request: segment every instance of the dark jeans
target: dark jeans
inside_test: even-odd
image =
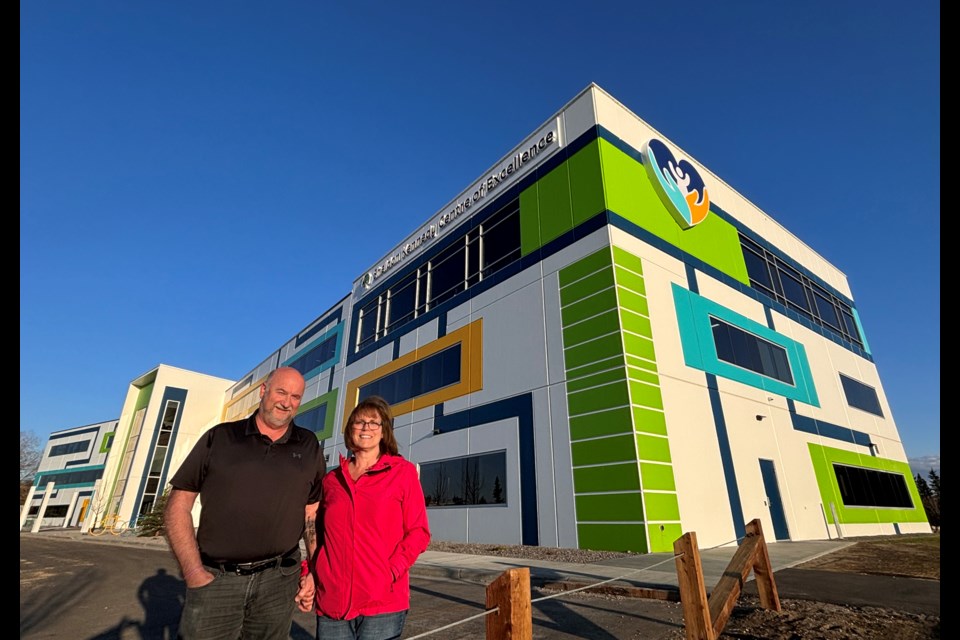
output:
[[[185,640],[235,640],[242,638],[261,640],[287,640],[290,634],[296,594],[299,588],[300,562],[293,562],[286,566],[272,568],[253,575],[241,576],[207,567],[216,576],[213,582],[198,588],[188,588],[179,627],[179,637]]]
[[[336,620],[320,615],[317,619],[317,640],[392,640],[400,638],[403,630],[407,611],[369,616],[359,616],[350,620]]]

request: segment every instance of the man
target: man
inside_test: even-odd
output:
[[[178,561],[187,591],[179,628],[180,637],[190,640],[253,638],[258,639],[288,639],[295,605],[305,612],[312,611],[315,588],[313,576],[302,568],[299,544],[301,536],[311,561],[317,549],[316,519],[325,467],[322,449],[314,433],[293,424],[306,385],[300,372],[285,366],[272,372],[261,386],[259,409],[247,419],[216,425],[202,436],[170,482],[173,487],[164,515],[169,544]],[[198,495],[202,505],[199,526],[195,533],[191,512]]]

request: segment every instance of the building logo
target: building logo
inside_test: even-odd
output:
[[[657,139],[650,139],[644,146],[643,153],[646,170],[659,197],[681,228],[688,229],[703,221],[709,213],[709,197],[703,180],[695,167],[687,159],[682,159],[678,162],[663,142]]]

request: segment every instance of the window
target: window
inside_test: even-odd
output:
[[[427,507],[497,505],[506,505],[506,454],[502,451],[421,464],[420,478]]]
[[[304,377],[308,377],[315,370],[326,364],[330,364],[336,355],[337,345],[339,334],[335,334],[323,340],[289,363],[288,365],[301,373]]]
[[[49,482],[55,482],[57,486],[80,484],[92,484],[102,476],[103,470],[102,466],[97,468],[79,471],[46,472],[39,474],[35,484],[39,487],[43,487]]]
[[[852,307],[809,277],[802,274],[756,242],[741,234],[741,246],[751,286],[789,308],[803,315],[813,323],[861,348],[863,344]]]
[[[900,474],[838,464],[834,464],[833,468],[837,479],[843,504],[848,507],[879,507],[912,509],[914,506],[904,476]]]
[[[90,441],[88,440],[52,446],[48,457],[51,457],[86,452],[89,447]]]
[[[880,417],[884,417],[877,393],[875,389],[858,381],[844,375],[840,374],[841,383],[849,406],[859,409]]]
[[[364,398],[374,394],[380,396],[393,405],[432,392],[460,381],[462,347],[459,343],[360,387],[359,398]]]
[[[44,518],[63,518],[66,516],[69,505],[49,505],[45,511]]]
[[[297,425],[310,430],[316,433],[324,431],[327,413],[327,403],[325,402],[297,416],[296,421]]]
[[[159,491],[160,478],[167,461],[169,446],[180,405],[178,401],[168,400],[165,406],[157,439],[147,477],[139,513],[142,516],[150,513]]]
[[[367,301],[359,310],[356,350],[362,349],[471,287],[520,259],[521,254],[519,200],[515,199],[457,238],[450,244],[428,257],[385,291]]]
[[[780,381],[792,385],[794,381],[790,368],[788,355],[783,347],[762,339],[711,315],[710,320],[718,359]]]

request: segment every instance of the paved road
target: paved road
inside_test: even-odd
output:
[[[161,640],[175,637],[184,590],[175,562],[167,550],[80,542],[58,537],[20,536],[20,639],[62,638],[96,640]],[[676,603],[622,597],[576,594],[536,602],[537,598],[552,595],[534,591],[534,638],[556,640],[588,639],[607,640],[634,638],[665,639],[682,627],[682,611]],[[485,621],[483,617],[452,627],[444,627],[484,612],[485,588],[473,582],[416,576],[412,581],[412,606],[403,638],[442,640],[485,637]],[[296,614],[290,638],[308,640],[314,637],[315,628],[313,614]]]

